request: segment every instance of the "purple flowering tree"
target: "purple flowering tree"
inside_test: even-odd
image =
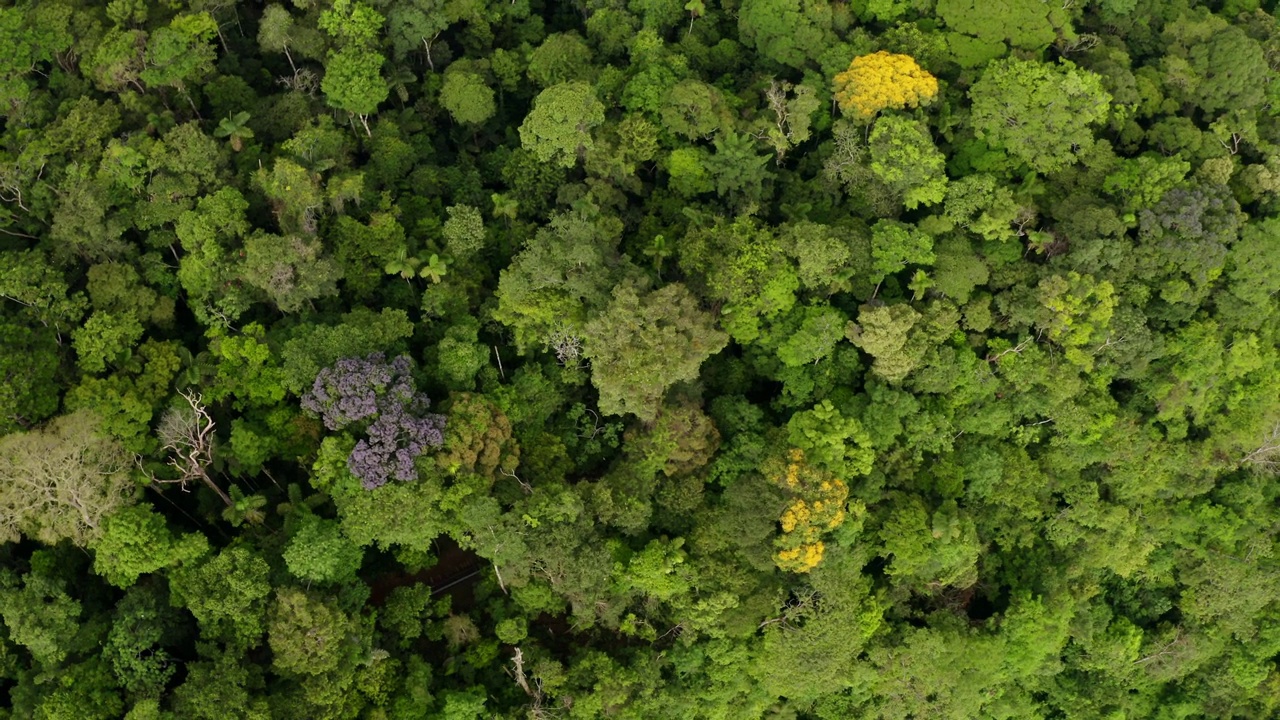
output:
[[[302,397],[301,404],[304,409],[320,417],[328,429],[335,431],[363,428],[367,436],[358,441],[348,460],[349,468],[367,490],[379,487],[391,479],[410,481],[416,478],[415,461],[426,449],[443,445],[444,416],[427,412],[430,402],[426,395],[417,391],[412,383],[410,358],[402,355],[388,363],[382,353],[374,353],[365,358],[344,358],[319,373],[311,390]]]

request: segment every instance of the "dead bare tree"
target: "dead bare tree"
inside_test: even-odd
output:
[[[525,673],[522,648],[516,647],[513,659],[513,667],[510,672],[517,684],[531,699],[528,716],[533,720],[543,720],[559,715],[544,706],[546,700],[540,679],[535,678],[531,684]]]
[[[152,480],[159,483],[177,483],[185,490],[188,483],[198,480],[215,492],[227,507],[234,507],[234,501],[209,475],[208,468],[212,462],[215,424],[202,402],[202,395],[189,391],[183,391],[179,394],[186,400],[188,406],[172,408],[163,415],[157,430],[157,434],[169,456],[168,465],[178,471],[178,477],[170,480],[162,480],[152,476]]]
[[[577,333],[559,325],[547,338],[546,343],[555,354],[559,363],[564,367],[572,369],[580,369],[584,367],[582,360],[583,348],[583,341]]]
[[[1257,448],[1240,459],[1239,464],[1244,465],[1250,465],[1268,471],[1274,472],[1280,469],[1280,423],[1276,423]]]

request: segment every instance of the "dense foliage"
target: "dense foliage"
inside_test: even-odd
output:
[[[574,0],[19,1],[0,3],[0,718],[53,720],[800,719],[1266,718],[1280,714],[1280,33],[1273,0]]]

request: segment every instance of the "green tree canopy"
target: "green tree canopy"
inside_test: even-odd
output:
[[[1090,126],[1106,119],[1111,99],[1098,76],[1067,61],[1054,65],[1037,62],[1008,59],[992,62],[970,90],[974,126],[979,135],[1004,148],[1039,172],[1051,173],[1075,162],[1093,146],[1094,136]]]

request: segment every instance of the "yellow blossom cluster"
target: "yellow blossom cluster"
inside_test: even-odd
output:
[[[780,486],[797,495],[783,512],[780,519],[783,535],[776,541],[779,548],[774,560],[781,569],[797,572],[807,572],[821,562],[825,548],[821,538],[822,534],[834,529],[844,522],[846,515],[844,508],[848,493],[847,484],[816,467],[808,464],[801,450],[794,449],[789,452],[785,468],[775,475]]]
[[[822,541],[779,551],[775,557],[775,562],[780,568],[797,572],[807,572],[818,565],[822,559],[825,547]]]
[[[866,120],[885,108],[898,109],[926,104],[938,95],[938,81],[910,56],[880,51],[854,58],[846,71],[836,75],[834,79],[835,96],[842,110]]]

